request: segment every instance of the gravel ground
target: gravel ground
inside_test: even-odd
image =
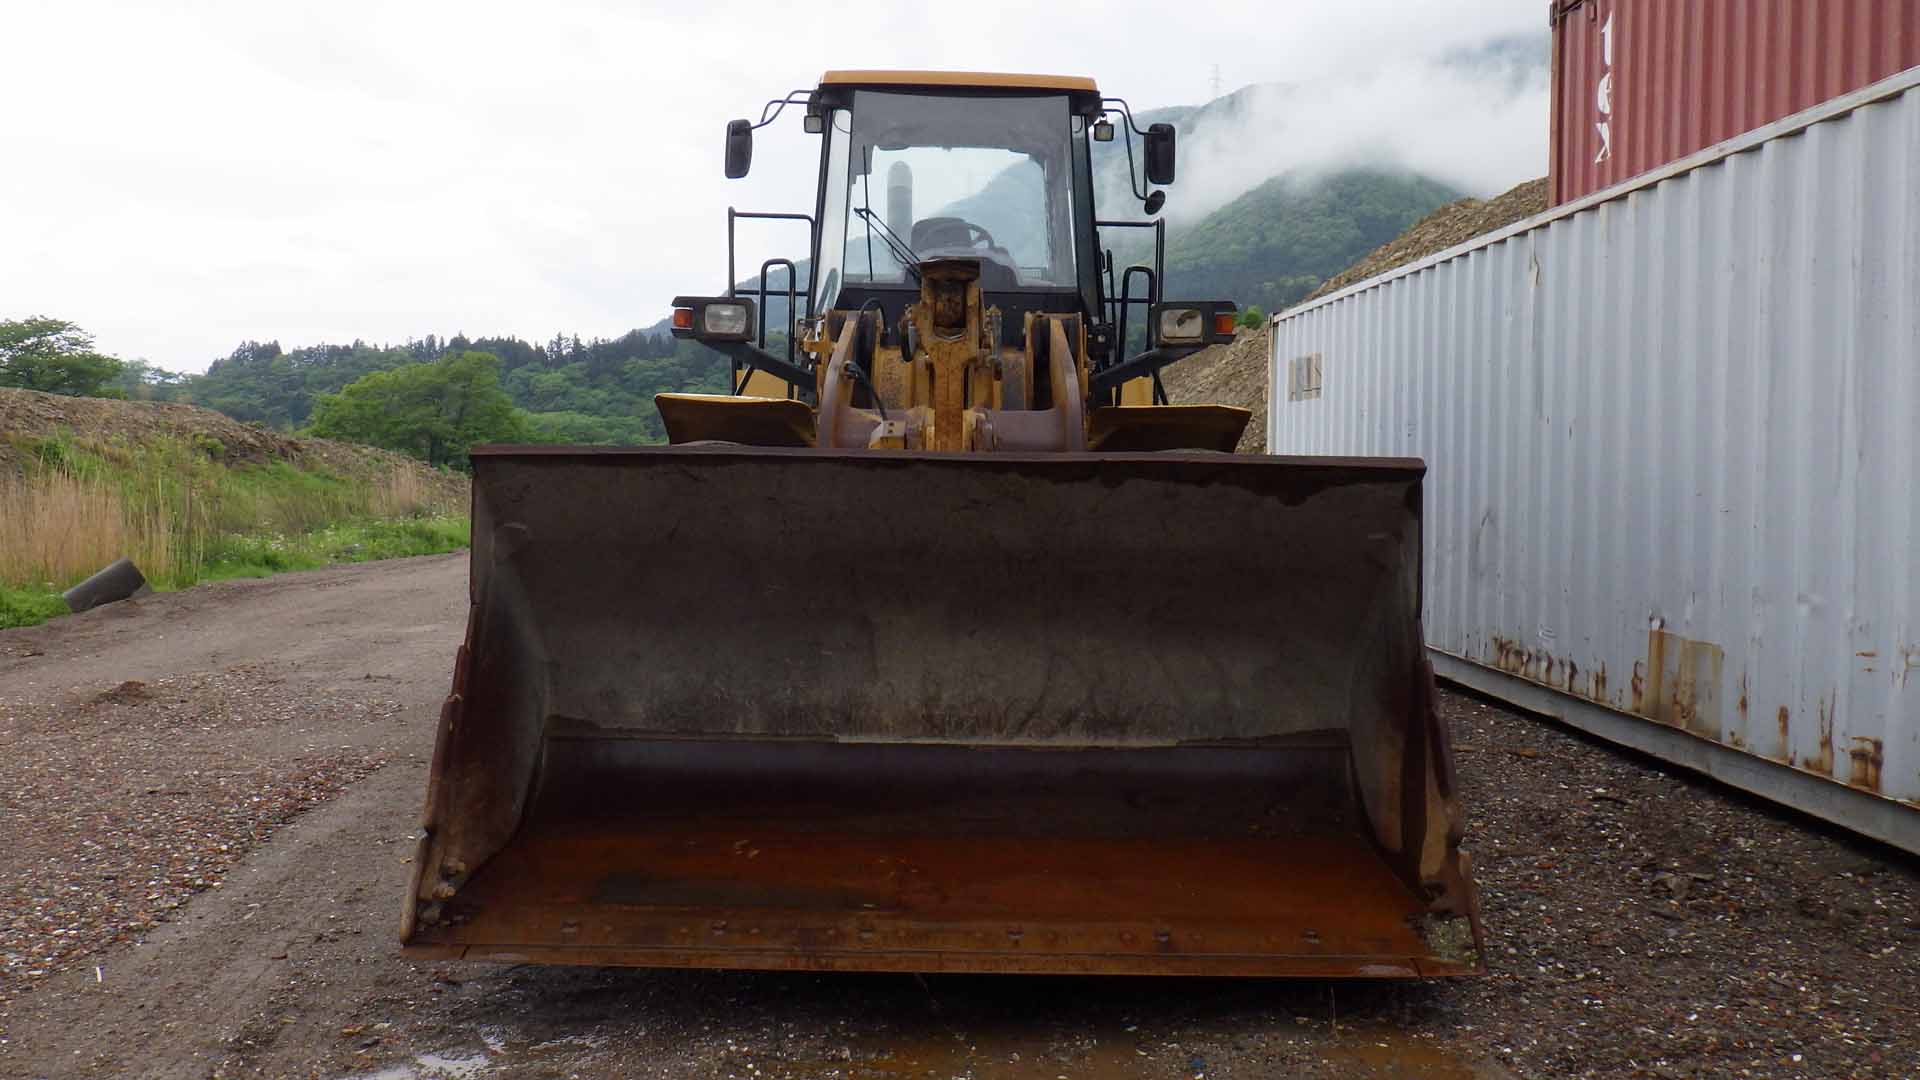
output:
[[[128,680],[109,688],[16,706],[0,701],[0,739],[10,750],[0,761],[0,812],[9,820],[9,841],[0,850],[0,1008],[27,983],[86,960],[110,945],[130,941],[203,889],[217,887],[226,871],[288,820],[380,767],[385,756],[353,747],[329,747],[310,737],[312,717],[357,713],[376,721],[383,713],[367,706],[317,700],[289,701],[269,671],[254,666],[147,682]],[[272,728],[271,740],[248,737]]]
[[[25,745],[42,765],[2,765],[9,822],[34,813],[32,829],[10,829],[0,879],[10,921],[21,896],[111,894],[114,904],[52,903],[85,917],[7,923],[46,977],[6,976],[19,995],[0,1005],[0,1076],[600,1077],[883,1078],[1344,1077],[1500,1080],[1511,1077],[1903,1077],[1920,1075],[1920,874],[1916,862],[1472,697],[1446,692],[1490,943],[1488,978],[1436,984],[817,975],[421,964],[399,954],[394,936],[437,700],[465,609],[459,561],[429,558],[173,594],[128,614],[0,635],[0,704],[10,748]],[[202,810],[147,810],[185,800]]]
[[[1476,1040],[1527,1076],[1807,1077],[1920,1075],[1920,870],[1914,860],[1780,810],[1464,695],[1447,695],[1491,946],[1492,976],[1435,998],[1436,1016],[1463,1046]]]

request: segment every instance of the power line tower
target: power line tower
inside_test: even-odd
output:
[[[1210,83],[1211,81],[1211,98],[1216,100],[1222,96],[1222,78],[1219,64],[1212,65]]]

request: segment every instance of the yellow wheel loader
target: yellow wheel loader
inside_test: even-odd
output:
[[[1483,951],[1450,755],[1420,634],[1421,461],[1233,456],[1244,410],[1167,403],[1159,369],[1233,333],[1233,304],[1165,299],[1159,222],[1098,219],[1094,147],[1123,137],[1128,185],[1151,218],[1174,177],[1174,135],[1077,77],[838,71],[727,129],[726,174],[746,174],[754,132],[796,106],[821,147],[813,212],[775,215],[742,216],[771,217],[808,230],[809,260],[763,264],[756,287],[676,299],[673,329],[732,358],[734,393],[658,397],[671,446],[627,449],[492,446],[475,450],[470,624],[442,713],[402,937],[415,954],[557,963],[817,970],[1412,977],[1477,973]],[[1140,226],[1153,232],[1154,263],[1115,273],[1101,236]]]

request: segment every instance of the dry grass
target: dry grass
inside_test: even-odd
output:
[[[445,500],[437,495],[414,469],[397,468],[389,472],[384,482],[376,487],[373,500],[376,512],[383,517],[418,517],[440,512],[457,512],[457,507],[442,506]]]
[[[65,469],[51,469],[26,478],[0,477],[0,581],[56,587],[83,578],[123,555],[130,557],[149,574],[171,574],[180,570],[181,540],[192,542],[191,531],[176,528],[165,500],[128,499],[122,488],[92,480]]]

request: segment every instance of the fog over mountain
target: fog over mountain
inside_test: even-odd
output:
[[[1495,38],[1484,45],[1430,59],[1397,63],[1299,83],[1263,83],[1247,86],[1201,106],[1164,108],[1136,113],[1135,123],[1172,122],[1178,131],[1178,172],[1164,211],[1171,225],[1195,221],[1278,175],[1300,178],[1356,167],[1416,173],[1477,196],[1490,195],[1545,171],[1549,82],[1548,39],[1543,35]],[[1101,176],[1099,199],[1103,216],[1132,216],[1123,149],[1117,139],[1097,154]]]

